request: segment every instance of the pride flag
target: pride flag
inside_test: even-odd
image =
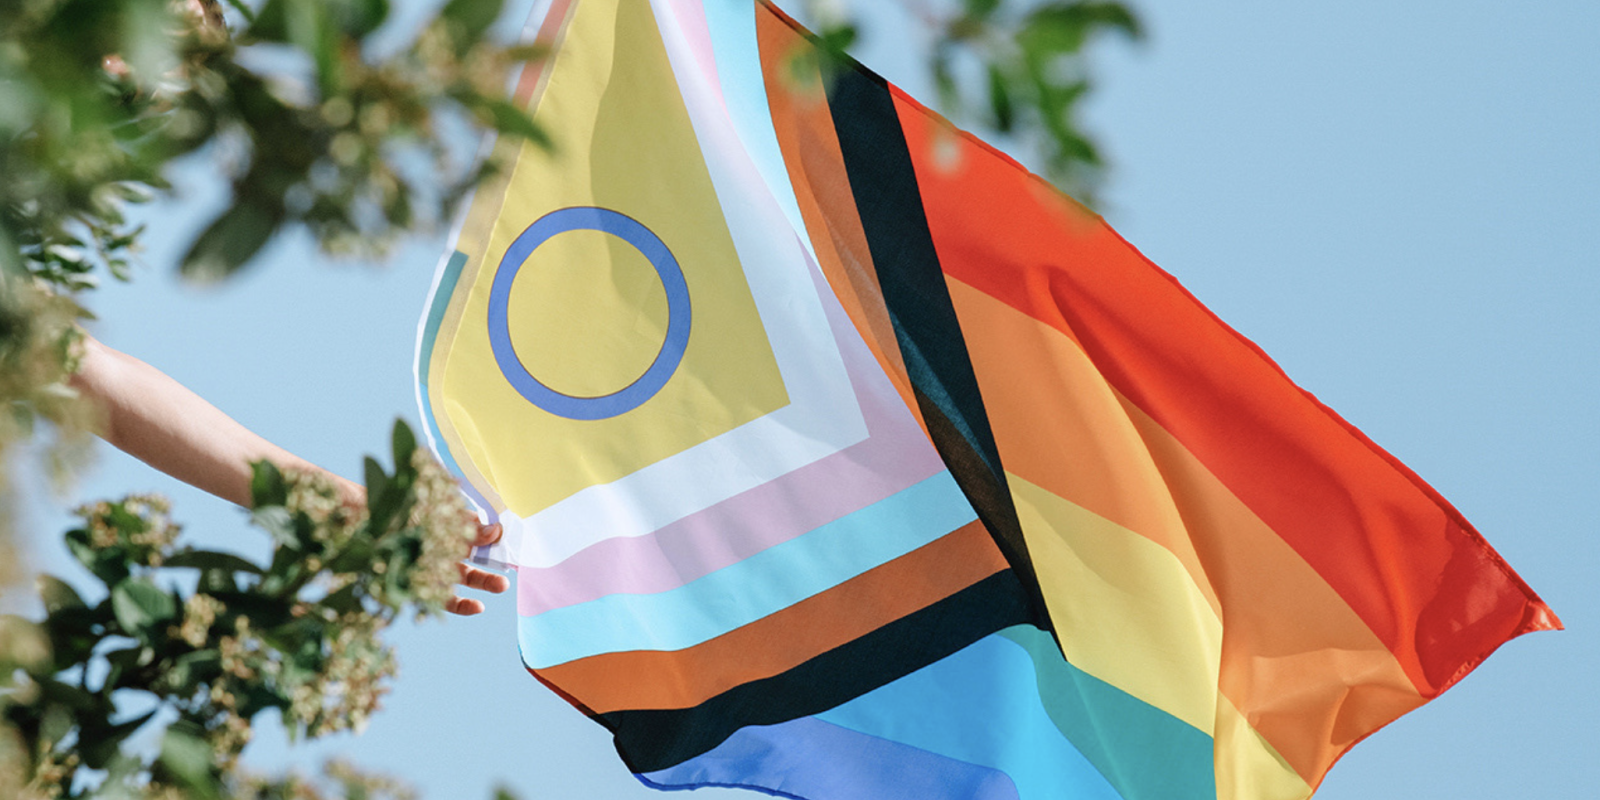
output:
[[[524,72],[516,93],[558,142],[558,155],[500,143],[509,171],[477,192],[437,277],[418,337],[419,400],[433,446],[509,533],[499,558],[517,568],[521,656],[532,675],[612,732],[623,761],[646,783],[658,787],[741,786],[795,798],[1071,798],[1287,800],[1308,797],[1337,758],[1364,736],[1450,687],[1509,637],[1560,623],[1445,499],[1315,399],[1092,214],[863,68],[823,66],[805,32],[769,3],[744,0],[553,0],[536,12],[552,57]]]

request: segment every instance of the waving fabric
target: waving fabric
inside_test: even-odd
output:
[[[794,798],[1305,798],[1353,743],[1448,688],[1508,638],[1560,623],[1459,514],[1419,478],[1321,404],[1092,214],[860,66],[818,56],[806,32],[768,3],[742,0],[556,0],[540,10],[539,36],[553,54],[521,75],[518,94],[559,145],[556,154],[499,144],[509,169],[472,199],[419,328],[418,395],[433,445],[509,533],[500,559],[517,568],[520,646],[529,672],[614,734],[620,756],[645,783],[661,787],[740,786]]]

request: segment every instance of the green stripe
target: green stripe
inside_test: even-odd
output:
[[[1034,661],[1038,691],[1049,716],[1059,730],[1126,800],[1214,800],[1216,795],[1212,736],[1066,663],[1051,636],[1032,627],[1017,626],[999,633],[1024,649]]]
[[[423,421],[446,468],[456,475],[463,475],[439,429],[431,404],[430,389],[430,364],[438,333],[463,269],[467,261],[467,255],[459,251],[454,251],[441,273],[433,296],[417,353],[416,373],[418,380],[418,394]],[[470,484],[462,482],[463,489],[483,511],[492,513],[492,508],[484,497]]]

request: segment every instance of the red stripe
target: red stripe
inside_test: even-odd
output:
[[[1074,337],[1113,386],[1172,434],[1328,581],[1392,651],[1425,697],[1437,694],[1509,637],[1532,630],[1560,627],[1553,614],[1450,505],[1422,480],[1291,381],[1263,352],[1225,324],[1099,220],[996,151],[951,127],[897,90],[896,99],[918,178],[928,220],[944,272]]]

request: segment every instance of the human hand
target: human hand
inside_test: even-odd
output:
[[[498,594],[508,590],[510,582],[509,578],[504,575],[480,569],[462,562],[458,567],[460,571],[459,583],[466,587]],[[485,610],[484,602],[475,599],[456,596],[446,602],[445,610],[453,614],[464,616],[475,615]],[[497,523],[484,524],[480,522],[477,536],[471,546],[475,547],[491,545],[499,541],[503,532],[501,525]]]

